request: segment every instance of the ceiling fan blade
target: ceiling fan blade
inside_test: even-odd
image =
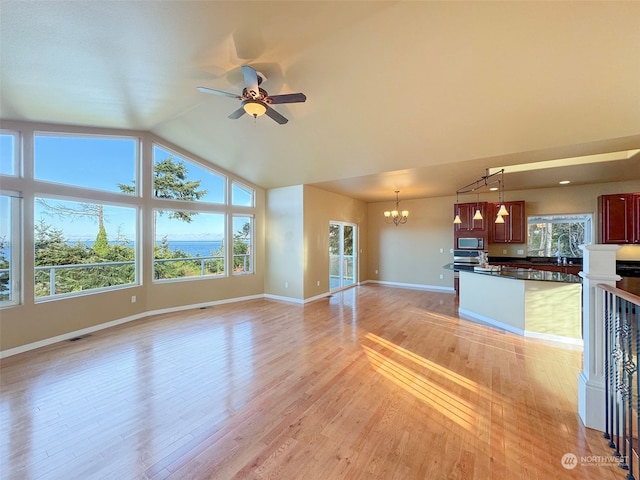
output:
[[[242,97],[238,95],[231,93],[204,87],[197,87],[197,90],[204,93],[213,94],[238,99],[242,99]]]
[[[244,109],[244,107],[240,107],[240,108],[232,113],[227,117],[230,119],[237,119],[241,117],[242,115],[246,113]]]
[[[289,120],[283,116],[275,110],[265,104],[266,110],[266,115],[273,119],[275,121],[280,124],[286,124]]]
[[[266,101],[271,104],[278,104],[291,103],[306,102],[306,96],[302,93],[292,93],[294,94],[273,95],[267,97]]]
[[[256,70],[249,66],[241,66],[242,70],[245,84],[248,94],[253,98],[256,98],[259,94],[259,87],[258,76]]]

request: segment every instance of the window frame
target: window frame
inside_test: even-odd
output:
[[[255,189],[252,188],[236,180],[231,180],[230,190],[231,194],[231,198],[229,204],[234,207],[251,208],[255,208],[255,200],[256,196],[255,193]],[[249,205],[245,205],[239,204],[234,203],[233,198],[234,187],[250,192],[251,196],[251,200]]]
[[[141,207],[135,204],[114,202],[95,198],[88,198],[57,194],[55,195],[39,192],[33,196],[33,226],[32,224],[34,242],[32,256],[33,254],[33,281],[34,285],[33,298],[35,304],[67,298],[83,296],[117,290],[127,288],[137,287],[142,285],[142,271],[143,263],[140,230]],[[133,210],[135,235],[133,251],[134,249],[134,278],[133,282],[94,288],[72,292],[68,292],[38,297],[37,295],[35,277],[37,267],[35,257],[35,243],[36,235],[35,230],[37,223],[35,202],[42,198],[55,201],[68,202],[73,202],[81,204],[88,204],[92,203],[98,205],[129,209]],[[96,192],[103,192],[96,190],[90,190]],[[110,263],[108,262],[95,262],[98,263]]]
[[[13,138],[12,147],[12,152],[11,165],[12,173],[0,173],[0,175],[12,178],[18,178],[22,176],[22,162],[20,161],[21,157],[21,135],[19,131],[8,129],[0,129],[0,135],[4,136],[8,136]]]
[[[238,276],[255,274],[255,235],[254,231],[255,215],[251,214],[233,213],[231,215],[231,227],[232,231],[230,233],[231,247],[231,262],[234,266],[231,273]],[[235,267],[235,253],[234,249],[235,245],[235,239],[232,237],[235,233],[233,226],[233,219],[241,217],[248,218],[250,227],[249,226],[250,240],[248,251],[250,268],[246,270],[237,271]]]
[[[529,231],[531,226],[537,224],[567,224],[571,223],[576,224],[582,223],[584,227],[584,244],[592,244],[594,236],[594,213],[572,213],[570,214],[549,214],[531,215],[527,216],[527,243],[527,256],[541,258],[548,258],[552,256],[574,258],[581,258],[583,253],[581,250],[575,253],[579,255],[570,255],[565,253],[561,254],[557,249],[555,255],[533,255],[530,243],[530,235]],[[574,218],[576,221],[569,221]]]
[[[116,134],[108,134],[65,131],[49,130],[34,130],[32,133],[31,143],[32,151],[32,173],[34,182],[40,182],[64,188],[79,188],[88,191],[128,197],[133,197],[137,198],[141,197],[141,167],[142,161],[141,144],[143,143],[139,137],[134,135]],[[36,141],[39,136],[44,137],[73,138],[96,139],[110,139],[133,140],[134,144],[134,157],[133,174],[135,175],[134,182],[134,193],[127,193],[117,190],[104,190],[79,184],[67,183],[38,178],[36,173],[37,167],[37,162]]]
[[[11,135],[14,145],[12,155],[13,174],[0,173],[3,191],[19,192],[17,213],[13,215],[11,268],[18,271],[10,276],[14,286],[11,295],[11,302],[0,302],[0,308],[26,304],[30,305],[88,295],[100,294],[115,290],[135,288],[146,284],[149,289],[153,283],[153,248],[148,246],[148,239],[155,234],[154,222],[150,217],[156,209],[218,214],[224,215],[224,274],[187,277],[163,280],[167,282],[180,281],[210,281],[215,278],[231,278],[233,274],[240,275],[255,274],[257,190],[250,183],[191,153],[169,143],[149,132],[137,132],[131,130],[7,121],[0,132]],[[34,234],[37,226],[34,203],[36,198],[74,202],[117,206],[136,209],[135,242],[135,283],[103,287],[36,298]],[[134,141],[136,146],[122,150],[135,156],[131,174],[135,176],[135,193],[124,193],[115,188],[110,190],[95,188],[70,175],[70,183],[36,178],[36,141],[41,135],[57,138],[122,139]],[[217,193],[216,201],[187,201],[178,199],[154,197],[153,189],[154,167],[154,146],[176,158],[214,175],[215,191],[205,184],[201,187]],[[233,215],[249,216],[251,220],[251,272],[232,272],[233,246]],[[252,205],[232,205],[232,184],[251,193]],[[199,171],[187,173],[187,180],[199,180]],[[116,182],[131,185],[128,180],[116,178]],[[89,147],[85,154],[88,158],[92,152]],[[88,175],[94,175],[94,170],[88,170]],[[132,235],[128,228],[125,237]],[[68,240],[73,241],[76,232]],[[46,170],[40,175],[49,175]],[[13,248],[14,243],[21,248]]]
[[[155,141],[151,141],[151,158],[150,162],[151,168],[151,176],[150,195],[153,200],[165,202],[181,202],[188,205],[215,206],[227,205],[227,193],[230,181],[229,177],[211,166],[205,164],[192,158],[191,156],[179,152],[174,149],[167,146],[161,142]],[[155,178],[154,174],[155,166],[155,148],[161,149],[180,160],[193,164],[202,170],[208,171],[213,176],[219,177],[222,181],[221,201],[185,200],[164,198],[154,195],[155,187]],[[195,208],[189,208],[188,210],[198,210]]]
[[[0,300],[0,309],[19,305],[23,304],[23,300],[24,294],[21,279],[24,278],[23,271],[23,243],[22,238],[23,198],[20,192],[5,190],[0,190],[0,196],[7,197],[10,203],[9,207],[10,217],[9,226],[10,230],[8,239],[11,244],[9,263],[9,300]]]
[[[187,276],[156,279],[156,264],[159,259],[155,259],[155,246],[158,238],[157,229],[157,214],[160,212],[176,211],[174,208],[166,208],[154,207],[150,210],[153,216],[153,230],[151,234],[153,241],[151,272],[152,283],[165,283],[206,279],[214,279],[227,278],[229,275],[229,261],[227,235],[228,237],[227,219],[228,215],[218,210],[209,210],[193,208],[191,209],[180,209],[180,211],[206,215],[220,215],[222,218],[222,224],[223,228],[221,249],[223,253],[223,274],[206,274]],[[195,260],[202,257],[192,257]],[[164,238],[163,234],[160,238]]]

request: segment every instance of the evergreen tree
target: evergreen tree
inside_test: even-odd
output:
[[[250,225],[248,222],[243,225],[242,229],[234,234],[233,253],[234,254],[233,261],[234,270],[239,271],[250,270],[248,253],[249,255]]]
[[[3,301],[9,300],[10,284],[10,272],[9,271],[5,272],[0,272],[0,300]],[[10,269],[10,263],[7,257],[7,243],[5,237],[0,237],[0,269]]]
[[[108,254],[109,248],[109,244],[106,229],[102,226],[100,226],[96,239],[92,248],[95,253],[100,257],[104,257]]]
[[[175,159],[171,156],[154,165],[154,196],[158,198],[192,201],[198,200],[207,194],[207,190],[198,190],[201,184],[200,180],[187,180],[188,169],[184,162]],[[170,214],[168,218],[174,218],[189,222],[196,213],[190,212],[175,211]],[[135,193],[135,185],[132,181],[132,185],[118,184],[118,186],[122,192],[131,194]]]

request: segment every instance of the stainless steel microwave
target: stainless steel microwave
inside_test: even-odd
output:
[[[465,250],[475,250],[484,249],[484,238],[480,237],[461,237],[457,239],[457,249]]]

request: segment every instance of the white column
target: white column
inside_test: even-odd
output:
[[[596,291],[596,284],[605,284],[615,287],[617,281],[622,278],[616,274],[616,252],[620,247],[616,245],[593,244],[595,245],[581,245],[583,252],[583,269],[580,275],[583,279],[583,340],[584,344],[583,361],[583,371],[579,374],[578,397],[578,413],[585,426],[602,431],[605,431],[605,394],[604,371],[604,327],[602,294]]]

